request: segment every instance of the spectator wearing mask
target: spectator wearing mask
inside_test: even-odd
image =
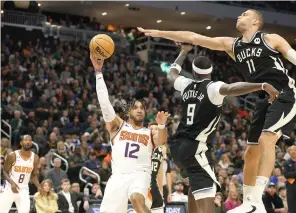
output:
[[[296,169],[296,145],[294,145],[289,149],[290,159],[285,162],[284,165],[284,175],[287,180],[286,184],[287,192],[287,199],[289,211],[289,213],[296,213]]]
[[[232,187],[230,187],[227,199],[225,202],[225,207],[227,211],[229,211],[241,205],[241,201],[239,199],[236,187],[234,186]]]
[[[60,185],[62,180],[68,177],[65,171],[60,168],[61,166],[61,160],[59,158],[55,158],[54,161],[54,168],[50,169],[46,175],[45,176],[46,179],[48,179],[52,180],[53,184],[53,188],[54,188],[56,192],[57,190]]]
[[[263,196],[263,202],[267,213],[287,213],[287,211],[284,207],[283,202],[276,192],[276,187],[274,183],[272,182],[270,182]]]
[[[58,211],[58,206],[57,201],[58,197],[56,193],[52,192],[52,181],[48,179],[41,181],[39,192],[37,192],[34,196],[36,211],[38,213],[54,213]]]
[[[172,195],[172,200],[170,201],[175,202],[188,202],[188,196],[186,195],[184,195],[183,191],[184,187],[183,182],[179,180],[180,181],[177,181],[174,187],[175,191]]]
[[[63,213],[78,213],[77,200],[76,196],[71,192],[70,191],[70,183],[69,179],[63,179],[61,182],[61,186],[62,190],[58,193],[58,204],[59,210]]]

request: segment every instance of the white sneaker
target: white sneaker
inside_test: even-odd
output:
[[[255,203],[248,202],[244,203],[238,207],[229,211],[226,212],[228,213],[267,213],[265,209],[264,205],[261,201],[261,203]]]

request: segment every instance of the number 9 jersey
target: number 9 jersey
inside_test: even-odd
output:
[[[151,173],[151,158],[154,147],[151,130],[145,127],[138,129],[134,129],[133,126],[126,122],[123,122],[122,126],[114,138],[111,142],[112,152],[112,173],[132,173],[136,171],[145,171]]]

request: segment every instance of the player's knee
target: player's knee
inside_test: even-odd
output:
[[[144,196],[138,193],[134,193],[130,196],[130,200],[134,208],[142,206],[145,206],[145,200]]]
[[[278,139],[278,138],[277,134],[269,132],[262,132],[260,136],[258,141],[260,145],[260,149],[261,148],[263,152],[265,149],[274,148],[274,146],[276,143]]]
[[[248,146],[247,150],[245,151],[244,156],[245,161],[252,161],[257,159],[258,158],[259,160],[260,152],[260,146],[256,145],[252,146]]]

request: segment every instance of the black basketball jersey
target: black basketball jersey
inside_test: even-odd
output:
[[[242,37],[236,38],[233,44],[233,51],[235,56],[236,64],[238,69],[244,76],[247,82],[261,83],[266,82],[274,86],[276,89],[281,90],[288,87],[289,85],[293,85],[295,81],[287,75],[288,70],[285,68],[283,63],[281,59],[282,55],[277,51],[273,49],[268,45],[264,39],[265,33],[257,31],[254,35],[250,42],[243,42]]]
[[[163,155],[162,148],[160,147],[156,147],[158,148],[155,148],[152,155],[152,159],[151,161],[152,165],[150,166],[152,166],[151,181],[151,188],[154,184],[154,186],[157,186],[157,175],[161,164],[163,159]]]
[[[208,95],[207,88],[213,81],[206,79],[202,81],[192,81],[184,90],[182,94],[181,111],[181,117],[180,122],[175,134],[172,139],[185,138],[192,140],[196,140],[206,142],[212,137],[220,118],[221,110],[221,105],[215,105],[210,101]]]

